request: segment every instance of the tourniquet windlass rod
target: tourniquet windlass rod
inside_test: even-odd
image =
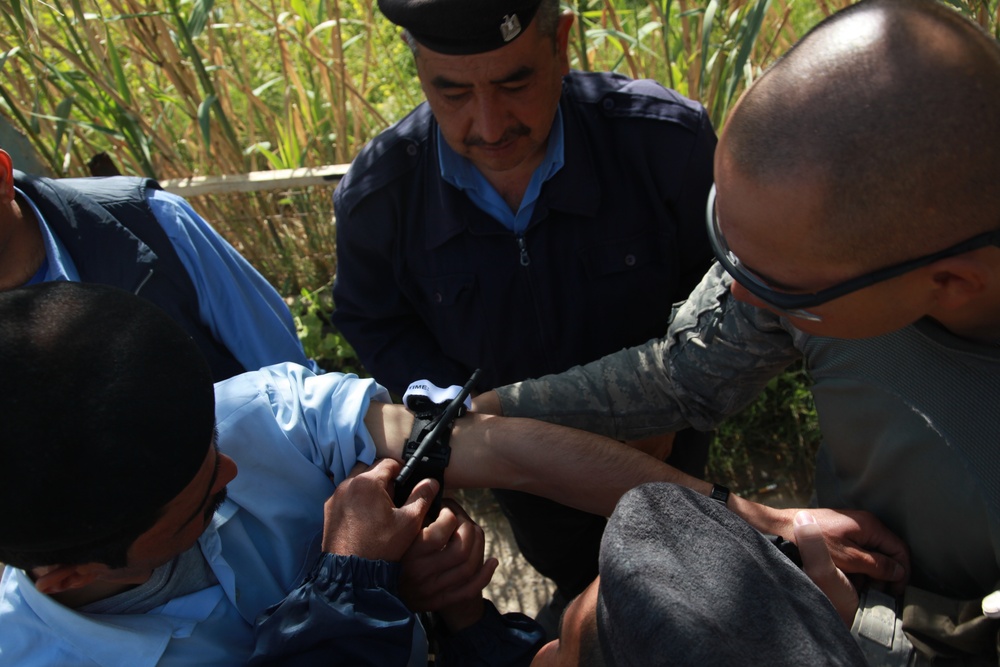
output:
[[[395,480],[395,484],[400,485],[406,482],[413,472],[414,467],[424,455],[427,450],[437,439],[441,431],[445,428],[455,419],[465,400],[471,391],[482,370],[477,368],[462,388],[458,395],[448,404],[434,428],[424,437],[412,455],[407,461]]]

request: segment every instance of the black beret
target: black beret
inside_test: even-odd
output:
[[[764,537],[721,504],[685,488],[663,483],[642,484],[623,496],[608,523],[600,549],[600,579],[597,610],[598,638],[606,663],[614,667],[658,664],[727,667],[734,665],[766,665],[770,667],[833,666],[866,666],[862,653],[830,602],[801,570]]]
[[[481,53],[497,49],[512,41],[526,29],[536,13],[541,0],[379,0],[378,4],[383,13],[391,22],[406,29],[417,42],[436,52],[449,55],[464,55]]]

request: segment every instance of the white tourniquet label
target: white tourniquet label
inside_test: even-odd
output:
[[[439,387],[427,380],[418,380],[411,383],[408,387],[403,396],[403,404],[409,408],[413,409],[410,403],[410,398],[426,398],[431,402],[440,405],[446,404],[456,397],[461,392],[462,387],[458,385],[454,385],[444,388]],[[471,410],[471,397],[467,396],[464,402],[465,408]]]

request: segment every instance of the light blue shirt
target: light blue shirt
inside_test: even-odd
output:
[[[439,150],[439,163],[442,179],[465,193],[476,206],[518,235],[522,234],[530,221],[542,185],[559,171],[564,163],[563,121],[561,111],[558,107],[549,136],[546,151],[542,162],[533,173],[518,210],[515,214],[500,195],[475,166],[471,161],[453,151],[443,138],[438,127],[437,139]]]
[[[315,362],[307,359],[297,335],[293,319],[283,299],[261,274],[192,209],[187,200],[161,190],[150,189],[148,199],[152,212],[173,245],[197,292],[200,319],[245,369],[254,369],[285,361],[295,362],[317,370]],[[55,235],[34,203],[19,190],[19,194],[31,205],[39,224],[46,250],[47,268],[39,283],[62,280],[80,282],[80,276],[74,263],[63,244]]]
[[[228,485],[229,495],[198,543],[220,584],[174,600],[146,614],[124,615],[83,614],[65,607],[37,591],[25,571],[7,567],[0,584],[0,666],[100,665],[110,667],[144,667],[152,665],[244,665],[253,648],[252,626],[257,614],[284,598],[313,566],[320,553],[324,502],[357,462],[372,463],[376,448],[362,420],[371,401],[390,402],[388,393],[373,381],[336,373],[317,375],[296,364],[281,364],[219,382],[215,390],[219,450],[236,460],[239,475]]]

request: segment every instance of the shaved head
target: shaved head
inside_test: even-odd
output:
[[[813,232],[818,252],[830,259],[849,259],[868,270],[938,250],[977,233],[1000,227],[1000,189],[995,186],[1000,171],[1000,44],[952,10],[933,0],[865,0],[820,23],[753,85],[733,111],[720,144],[720,165],[760,183],[807,180],[820,184],[822,217]]]

